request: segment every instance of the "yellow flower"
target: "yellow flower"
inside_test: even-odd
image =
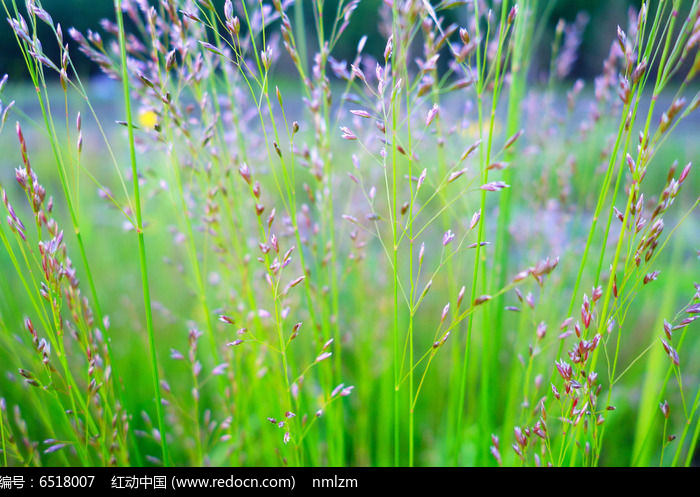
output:
[[[144,128],[155,129],[158,124],[158,115],[152,110],[142,110],[139,114],[138,119],[140,125]]]

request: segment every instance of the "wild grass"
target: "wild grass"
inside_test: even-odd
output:
[[[367,25],[367,35],[382,37],[384,50],[370,54],[363,36],[352,61],[336,60],[334,53],[354,18],[359,1],[292,1],[115,0],[115,17],[85,34],[56,23],[38,1],[1,0],[25,61],[36,104],[27,103],[20,87],[0,82],[3,156],[0,178],[7,221],[0,229],[0,333],[4,374],[0,381],[0,429],[3,465],[506,465],[511,466],[692,465],[700,434],[697,318],[700,313],[697,277],[698,181],[692,163],[700,150],[692,138],[697,131],[700,1],[641,2],[609,37],[611,50],[596,81],[569,80],[587,17],[557,24],[548,74],[538,74],[531,64],[553,4],[536,0],[431,2],[423,0],[377,2],[377,18]],[[108,103],[96,104],[96,87],[74,71],[73,58],[87,55],[110,80]],[[41,48],[52,42],[60,46],[60,60],[49,60]],[[304,26],[305,8],[316,24]]]

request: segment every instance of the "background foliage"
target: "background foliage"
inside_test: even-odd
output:
[[[557,0],[540,48],[535,56],[535,64],[546,67],[550,51],[549,46],[558,19],[573,21],[579,12],[588,12],[590,20],[584,34],[578,63],[571,77],[590,77],[600,72],[601,61],[607,53],[617,22],[625,18],[625,10],[636,2],[630,0]],[[66,27],[72,26],[83,32],[97,27],[102,18],[113,18],[113,8],[109,0],[44,0],[42,4],[46,10],[50,12],[55,21]],[[367,52],[377,55],[384,49],[384,42],[377,32],[376,25],[380,22],[376,17],[377,7],[383,0],[361,0],[357,12],[357,17],[375,25],[368,26],[366,22],[351,23],[346,33],[335,50],[337,57],[351,57],[358,41],[364,35],[368,33]],[[9,74],[13,80],[27,78],[25,67],[15,42],[14,37],[5,21],[0,26],[0,72]],[[76,63],[81,70],[97,73],[98,69],[83,57],[78,57]],[[314,22],[309,0],[303,0],[305,9],[306,24],[311,26]],[[331,18],[338,0],[326,0],[326,12]],[[46,51],[50,58],[55,58],[57,51],[55,46],[47,46]],[[213,3],[222,9],[224,0],[213,0]],[[294,68],[288,67],[291,74]],[[47,31],[46,27],[42,26],[43,31]]]

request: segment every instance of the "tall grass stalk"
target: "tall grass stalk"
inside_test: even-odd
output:
[[[122,8],[122,0],[115,0],[115,8],[119,31],[119,42],[122,71],[122,83],[128,134],[129,152],[133,185],[134,206],[136,219],[135,228],[138,240],[138,254],[145,311],[146,325],[150,355],[150,363],[155,399],[162,458],[163,465],[169,466],[170,462],[160,389],[160,380],[159,365],[155,340],[148,270],[141,204],[139,171],[137,167],[136,150],[134,140],[134,127],[131,109],[131,100],[126,52],[126,38]]]
[[[112,370],[118,379],[119,366],[111,361],[112,353],[112,343],[105,322],[97,292],[95,282],[88,259],[82,231],[80,226],[79,203],[79,175],[76,170],[76,190],[72,192],[69,183],[66,166],[66,162],[61,151],[60,142],[53,119],[48,94],[49,93],[42,65],[30,52],[30,46],[27,40],[21,40],[15,32],[16,40],[21,50],[26,66],[35,89],[43,120],[49,139],[54,160],[56,164],[62,189],[66,199],[67,205],[84,269],[87,279],[99,329],[107,337],[105,341]],[[116,393],[117,398],[122,406],[128,406],[121,384],[114,383],[112,387]],[[36,11],[29,12],[34,39],[36,42],[37,20]],[[68,99],[67,89],[64,83],[63,90],[66,106],[66,123],[68,123],[67,103]],[[3,8],[9,19],[11,15],[7,3],[3,0]],[[12,8],[15,16],[19,15],[16,3],[12,0]],[[112,407],[107,403],[107,416],[112,416]],[[82,84],[78,78],[77,88],[84,91]],[[136,452],[135,461],[141,461],[141,456]],[[52,34],[57,35],[55,27],[51,24]],[[78,150],[77,169],[79,169],[79,158],[80,152]],[[75,386],[75,382],[71,374],[70,381]],[[69,134],[69,129],[67,125],[65,133]],[[98,120],[100,131],[104,134]],[[88,101],[88,107],[94,112]],[[133,437],[129,440],[134,443]],[[67,60],[72,66],[72,61]]]
[[[674,28],[677,17],[676,13],[680,7],[680,1],[674,1],[663,49],[660,61],[660,68],[654,90],[654,95],[658,95],[662,87],[663,82],[671,68],[667,64],[671,44],[685,44],[682,36],[677,40],[672,39],[675,33]],[[610,278],[603,299],[603,307],[600,315],[599,334],[607,323],[607,313],[611,300],[614,278]],[[647,143],[649,136],[649,131],[656,99],[653,99],[650,107],[643,133],[642,146]],[[613,276],[618,265],[624,240],[624,230],[618,240],[612,264]],[[631,193],[628,198],[622,225],[626,227],[634,197]],[[646,159],[640,152],[637,158],[634,175],[641,174],[641,168],[645,167],[644,163]],[[596,361],[598,355],[596,350],[592,359],[592,367],[595,367]],[[615,365],[619,352],[619,341],[615,354]],[[699,2],[694,2],[691,13],[697,8]],[[633,192],[635,187],[639,190],[639,182],[634,182],[633,187]],[[608,393],[608,403],[610,403],[612,388]],[[605,426],[601,431],[605,432]],[[615,371],[613,366],[613,377]]]

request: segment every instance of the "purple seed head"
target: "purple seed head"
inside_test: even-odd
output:
[[[443,246],[447,246],[448,244],[452,242],[455,237],[455,235],[451,230],[447,230],[447,232],[445,232],[443,236],[442,241]]]

